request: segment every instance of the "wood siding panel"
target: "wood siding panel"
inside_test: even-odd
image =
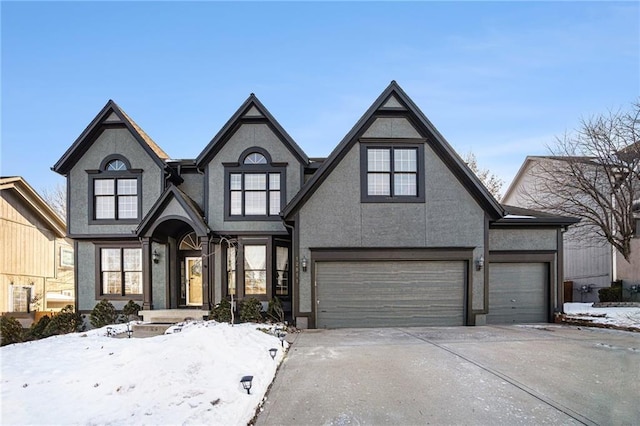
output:
[[[316,266],[316,279],[318,290],[318,328],[413,326],[441,326],[464,325],[465,287],[464,271],[465,263],[458,261],[406,261],[386,262],[318,262]]]

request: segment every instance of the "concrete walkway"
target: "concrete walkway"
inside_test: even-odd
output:
[[[538,326],[315,330],[299,333],[279,371],[265,403],[264,410],[257,418],[257,425],[331,425],[520,424],[640,424],[640,333],[636,333],[545,324]]]

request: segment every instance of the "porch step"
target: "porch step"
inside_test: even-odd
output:
[[[142,317],[144,322],[155,323],[168,323],[170,324],[184,321],[188,319],[203,320],[205,316],[209,316],[209,311],[200,309],[167,309],[165,310],[143,310],[138,313]]]

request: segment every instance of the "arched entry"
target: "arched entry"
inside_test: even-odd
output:
[[[178,243],[179,260],[181,267],[181,277],[180,298],[186,306],[201,306],[203,302],[202,251],[202,243],[194,231],[192,231],[183,236]]]

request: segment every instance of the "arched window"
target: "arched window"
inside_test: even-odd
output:
[[[286,163],[272,163],[269,153],[264,149],[257,147],[253,147],[244,151],[240,156],[238,165],[227,165],[225,169],[226,192],[225,203],[225,218],[229,220],[277,220],[285,199],[285,187]]]
[[[93,210],[92,219],[97,221],[112,220],[139,220],[140,204],[140,170],[132,170],[129,161],[121,156],[113,155],[104,159],[98,172],[92,175],[92,204]]]
[[[180,242],[179,246],[179,250],[202,250],[202,244],[197,236],[195,232],[191,232],[184,236]]]

